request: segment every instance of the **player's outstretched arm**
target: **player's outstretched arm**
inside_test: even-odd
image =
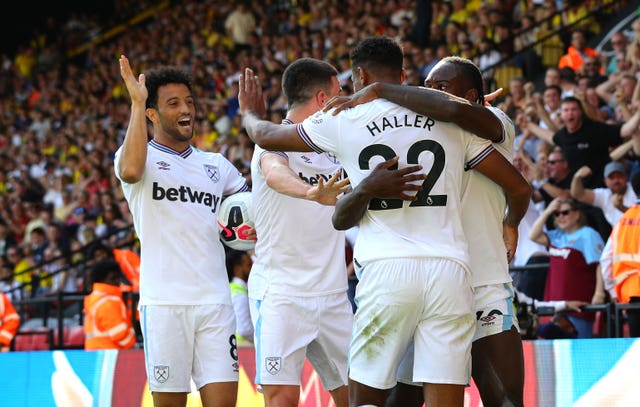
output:
[[[350,96],[346,102],[344,98],[337,98],[330,101],[322,110],[326,111],[335,108],[332,114],[336,114],[345,109],[379,98],[383,98],[421,114],[438,120],[455,123],[464,129],[477,135],[482,138],[497,142],[503,141],[503,129],[502,124],[497,116],[487,108],[477,103],[472,103],[465,99],[434,89],[416,86],[409,86],[377,82],[367,86]]]
[[[348,191],[350,187],[350,182],[348,178],[340,179],[343,170],[339,170],[325,183],[324,179],[321,176],[317,186],[313,186],[307,190],[306,199],[312,200],[324,205],[335,205],[338,200],[338,196]]]
[[[399,198],[412,201],[417,197],[409,192],[422,190],[422,185],[411,183],[426,179],[426,174],[418,172],[422,170],[421,164],[401,169],[397,169],[398,156],[377,165],[367,177],[351,191],[343,196],[338,200],[332,220],[334,227],[338,230],[346,230],[358,224],[366,212],[369,202],[373,198]]]
[[[239,106],[239,111],[243,118],[243,124],[250,138],[261,147],[267,150],[278,151],[313,151],[299,136],[296,125],[287,125],[277,124],[260,118],[265,116],[265,105],[262,93],[262,88],[259,79],[250,68],[246,68],[244,72],[239,76],[239,92],[238,96]]]
[[[278,192],[296,198],[312,200],[324,205],[335,205],[338,196],[348,190],[349,186],[349,180],[345,178],[341,180],[339,179],[341,171],[337,172],[325,183],[321,177],[317,186],[313,186],[300,179],[289,166],[286,158],[279,154],[274,152],[264,152],[260,159],[260,165],[265,178],[266,183],[269,187]]]
[[[137,81],[130,66],[129,61],[125,55],[121,55],[119,62],[121,75],[124,81],[131,99],[131,114],[129,123],[120,154],[120,158],[116,169],[120,178],[125,182],[132,183],[138,182],[142,177],[146,163],[147,145],[146,101],[148,94],[145,83],[145,78],[144,74],[140,74]]]

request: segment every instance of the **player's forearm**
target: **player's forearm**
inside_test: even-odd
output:
[[[128,183],[134,183],[140,180],[144,171],[146,162],[148,137],[144,103],[134,102],[131,108],[131,114],[129,124],[121,150],[118,168],[118,172],[121,179]]]
[[[269,187],[278,192],[295,198],[305,199],[308,191],[312,186],[302,181],[288,166],[278,165],[272,167],[266,172],[265,177],[266,182]]]
[[[359,186],[344,195],[337,201],[332,219],[332,222],[335,229],[340,230],[346,230],[354,226],[358,225],[365,213],[372,197],[364,191],[360,184]]]
[[[406,86],[383,83],[374,84],[378,96],[405,107],[425,116],[438,120],[455,123],[467,131],[471,132],[483,138],[498,142],[502,140],[502,125],[499,119],[489,110],[477,103],[472,103],[465,99],[438,90],[415,86]]]
[[[299,151],[305,152],[313,150],[299,137],[295,124],[287,125],[278,124],[262,119],[253,111],[248,111],[244,113],[243,120],[244,127],[252,141],[257,144],[265,150],[280,151]]]
[[[525,181],[526,182],[513,191],[507,191],[506,198],[507,196],[507,212],[505,216],[504,223],[510,226],[517,227],[522,219],[525,215],[528,209],[532,194],[532,190],[529,183]]]

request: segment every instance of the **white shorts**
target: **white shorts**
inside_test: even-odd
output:
[[[361,271],[361,277],[356,290],[357,307],[350,350],[349,377],[357,382],[379,389],[390,389],[396,384],[397,369],[411,342],[415,342],[415,357],[417,361],[413,370],[413,379],[418,382],[465,385],[469,383],[471,364],[471,345],[475,324],[475,317],[473,313],[473,296],[467,272],[459,263],[446,259],[392,259],[367,263]]]
[[[149,305],[140,307],[141,326],[144,340],[145,361],[150,390],[161,392],[191,392],[191,378],[198,389],[209,383],[238,381],[239,366],[235,335],[235,315],[232,305],[214,304],[216,305],[172,306]]]
[[[473,341],[506,331],[508,331],[514,326],[519,333],[519,327],[514,306],[514,292],[512,283],[497,284],[481,286],[474,288],[474,298],[477,322],[476,328]]]
[[[252,319],[255,327],[256,384],[267,385],[300,385],[305,358],[308,358],[322,382],[325,389],[329,391],[348,384],[347,369],[348,350],[353,322],[353,310],[345,292],[314,297],[289,297],[267,293],[262,300],[250,299]]]
[[[514,326],[519,332],[519,328],[513,303],[513,287],[511,283],[500,284],[481,286],[474,289],[474,298],[476,313],[476,326],[473,341],[509,330]],[[414,353],[413,344],[410,344],[408,349],[398,369],[397,377],[400,382],[408,384],[421,385],[421,383],[413,382],[413,367]]]

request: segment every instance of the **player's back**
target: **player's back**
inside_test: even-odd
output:
[[[301,134],[311,146],[327,151],[335,152],[354,186],[360,183],[378,163],[399,156],[399,167],[422,164],[424,172],[428,174],[417,200],[412,202],[390,199],[373,199],[361,223],[354,255],[360,263],[375,259],[401,257],[447,257],[468,265],[466,241],[462,229],[460,215],[461,183],[465,164],[480,160],[492,150],[490,143],[471,135],[455,125],[435,120],[381,99],[342,112],[335,116],[328,114],[317,114],[306,120],[299,128]]]

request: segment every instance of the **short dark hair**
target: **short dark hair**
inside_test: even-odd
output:
[[[146,108],[158,108],[158,89],[163,86],[170,84],[184,84],[191,92],[192,90],[191,76],[187,71],[174,67],[162,67],[151,69],[145,72],[145,84],[148,92],[148,96],[146,102]]]
[[[468,85],[470,89],[475,89],[478,95],[476,102],[484,106],[484,80],[481,72],[477,65],[468,59],[457,56],[449,56],[444,58],[443,57],[443,62],[449,63],[455,66],[456,70],[456,76],[462,80],[468,81]]]
[[[284,94],[287,98],[290,107],[307,102],[319,89],[329,93],[332,82],[332,78],[338,76],[338,71],[330,64],[324,61],[313,58],[301,58],[288,65],[283,74],[282,81],[282,89]]]
[[[376,74],[381,75],[400,76],[402,71],[404,59],[403,50],[399,43],[390,37],[382,36],[367,37],[361,41],[351,50],[350,55],[352,69],[362,67]]]
[[[97,263],[94,265],[91,272],[92,282],[95,283],[105,282],[109,276],[113,273],[117,273],[122,276],[122,272],[120,266],[116,261],[110,260],[106,260]]]
[[[561,102],[561,105],[567,103],[577,103],[578,106],[581,112],[584,114],[584,108],[582,104],[581,100],[574,96],[567,96],[563,98]]]

